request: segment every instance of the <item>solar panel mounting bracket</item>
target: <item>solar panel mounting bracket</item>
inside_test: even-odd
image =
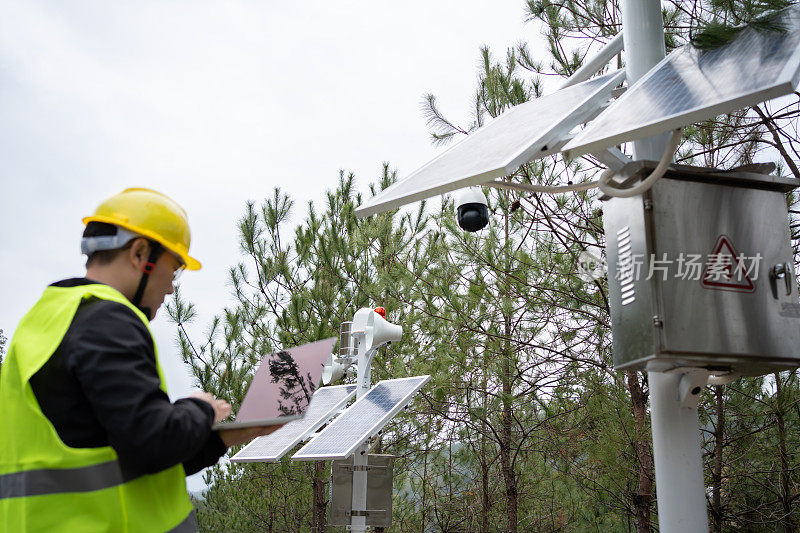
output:
[[[591,58],[585,59],[581,67],[558,88],[562,89],[576,84],[585,81],[604,68],[613,57],[624,50],[624,45],[623,32],[619,32],[609,41]]]
[[[617,171],[621,170],[624,166],[632,161],[632,159],[623,153],[616,147],[610,147],[590,154],[593,156],[601,163],[610,169]]]
[[[388,467],[380,465],[349,465],[342,468],[348,471],[359,471],[380,470],[384,470]]]

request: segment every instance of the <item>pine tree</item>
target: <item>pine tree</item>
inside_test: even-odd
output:
[[[466,134],[482,124],[484,114],[495,116],[507,107],[537,96],[540,86],[538,77],[526,83],[519,78],[517,66],[539,75],[552,73],[566,76],[577,70],[586,54],[621,29],[618,4],[590,1],[552,3],[547,1],[532,1],[528,3],[528,17],[544,22],[552,60],[548,68],[524,44],[508,52],[505,65],[492,65],[488,49],[481,50],[483,71],[477,94],[474,119],[468,127],[457,126],[442,116],[432,95],[426,95],[427,112],[434,142],[442,144],[459,135]],[[776,149],[786,167],[798,177],[796,159],[797,149],[796,122],[798,107],[795,101],[777,111],[769,111],[769,106],[762,105],[687,128],[678,160],[725,168],[753,164],[758,154],[766,148]],[[632,439],[627,443],[619,441],[618,453],[626,454],[625,447],[630,446],[630,463],[636,465],[634,486],[620,492],[629,495],[625,508],[633,517],[636,531],[649,531],[654,501],[652,490],[654,481],[647,406],[648,394],[646,376],[633,372],[607,374],[613,378],[611,382],[626,388],[632,413],[631,427],[625,430]],[[785,7],[783,2],[769,2],[758,5],[717,3],[687,6],[673,2],[664,11],[667,30],[665,37],[668,50],[686,42],[706,41],[723,25],[738,24],[758,19],[770,10]],[[513,203],[526,209],[526,215],[538,221],[569,250],[579,251],[587,241],[566,228],[588,228],[589,244],[602,246],[603,238],[598,217],[582,215],[580,210],[563,209],[572,199],[563,198],[552,200],[532,194],[528,199],[520,198]],[[562,165],[559,161],[547,160],[536,164],[524,165],[512,178],[526,182],[546,182],[547,176],[560,175],[563,181],[577,181],[586,170],[596,169],[596,162],[589,160]],[[566,294],[576,298],[554,298],[549,303],[556,309],[561,308],[576,313],[592,299],[550,284],[544,294]],[[604,284],[598,284],[595,328],[608,328],[608,311]],[[783,480],[784,524],[789,524],[789,479],[791,472],[788,459],[782,463]],[[598,350],[600,367],[608,367],[609,346],[601,343]],[[530,246],[541,250],[548,238],[532,230],[528,237],[538,242]],[[601,213],[598,205],[584,201],[588,212]],[[559,325],[568,330],[575,314]],[[761,28],[772,31],[768,18]],[[619,462],[619,458],[611,456],[609,466]],[[560,355],[568,356],[570,350],[563,350]],[[590,367],[584,379],[591,377]],[[591,378],[583,384],[595,383]]]
[[[325,209],[320,213],[310,203],[305,220],[292,229],[291,224],[292,200],[278,189],[260,205],[248,201],[239,228],[243,260],[230,269],[229,276],[236,304],[213,319],[204,343],[192,341],[186,326],[194,318],[194,309],[178,289],[168,310],[179,329],[178,339],[184,356],[200,388],[228,400],[237,410],[260,357],[274,350],[337,335],[340,323],[350,319],[357,308],[381,304],[389,310],[391,320],[404,324],[407,310],[401,296],[417,276],[407,268],[415,262],[400,253],[413,253],[412,237],[425,225],[421,210],[417,217],[405,215],[396,223],[391,213],[359,222],[352,213],[361,198],[353,193],[354,177],[341,172],[337,189],[327,194]],[[287,458],[279,465],[236,465],[214,468],[205,476],[210,488],[201,507],[198,520],[204,529],[215,530],[223,526],[248,531],[263,527],[268,529],[325,531],[326,522],[328,470],[325,463],[290,463]],[[407,375],[406,359],[411,361],[412,348],[405,353],[392,348],[377,358],[374,372],[376,381],[391,372],[392,377]],[[385,163],[379,186],[386,187],[396,178]],[[384,441],[397,435],[390,427],[383,434]],[[395,424],[403,425],[403,415]]]
[[[731,168],[754,163],[771,149],[770,158],[777,157],[778,170],[784,169],[799,178],[797,120],[800,109],[796,96],[781,101],[762,104],[689,127],[684,130],[684,141],[676,161],[720,168]],[[730,484],[732,471],[742,462],[729,463],[724,456],[742,457],[733,449],[746,434],[733,436],[729,410],[736,404],[755,415],[752,397],[762,397],[763,380],[743,379],[741,385],[715,388],[713,402],[708,394],[700,407],[702,419],[709,421],[713,418],[713,430],[706,441],[706,458],[711,458],[710,470],[712,524],[715,531],[721,531],[726,520],[740,520],[739,516],[748,516],[748,522],[736,522],[743,528],[774,527],[775,521],[768,516],[779,516],[785,530],[793,527],[790,493],[794,485],[792,464],[793,456],[789,450],[791,440],[778,428],[778,445],[781,459],[781,512],[761,512],[765,505],[771,510],[775,507],[752,494],[742,505],[742,511],[734,512],[726,500],[735,498],[725,486]],[[528,2],[528,16],[545,24],[552,57],[551,70],[567,76],[578,68],[583,57],[600,42],[621,29],[618,4],[613,2],[577,1],[562,3],[533,0]],[[735,36],[744,24],[753,22],[762,31],[780,31],[769,14],[790,4],[780,0],[762,2],[673,2],[664,5],[667,50],[688,42],[704,49],[720,46]],[[629,389],[637,421],[643,413],[644,403],[637,399],[637,388],[643,391],[646,401],[646,382],[640,381],[636,388],[636,376],[628,374]],[[520,50],[523,66],[537,72],[543,72],[542,64],[531,61],[523,46]],[[789,387],[776,387],[774,402],[785,405],[781,398],[794,390]],[[775,409],[776,426],[785,426],[785,409]],[[760,476],[742,473],[750,477],[745,486],[761,484]],[[646,530],[647,517],[640,516],[636,530]],[[769,440],[769,430],[757,430],[761,442]],[[775,472],[775,466],[761,463],[762,473]],[[737,398],[740,387],[750,399]],[[742,441],[743,448],[752,453],[754,449]],[[793,225],[793,240],[797,242],[796,225]],[[639,453],[640,457],[647,463],[647,453]],[[653,482],[644,480],[643,489]],[[775,376],[775,382],[780,383],[782,378]],[[790,206],[796,199],[789,197]],[[714,413],[713,417],[706,417],[706,413]]]
[[[178,291],[170,311],[182,331],[178,340],[200,386],[238,403],[261,353],[331,335],[360,307],[382,304],[404,329],[404,340],[379,355],[374,365],[375,379],[430,373],[433,377],[411,408],[386,428],[374,449],[396,455],[394,530],[402,531],[652,530],[655,505],[646,375],[612,369],[610,325],[606,280],[583,282],[575,277],[577,256],[584,250],[603,248],[602,204],[585,192],[552,196],[486,190],[493,215],[490,227],[477,234],[466,234],[454,223],[450,201],[429,217],[423,207],[356,220],[351,211],[361,200],[353,191],[353,176],[341,174],[323,209],[310,205],[305,219],[292,230],[292,201],[279,191],[261,204],[248,203],[240,225],[243,260],[229,272],[236,304],[216,317],[203,343],[192,342],[185,326],[194,312]],[[763,378],[748,378],[704,392],[700,409],[713,530],[792,530],[796,527],[797,453],[800,392],[796,371]],[[470,132],[506,109],[542,95],[544,76],[569,76],[588,53],[622,29],[616,2],[530,0],[526,3],[528,19],[542,24],[549,43],[546,57],[520,44],[496,62],[486,47],[482,51],[472,119],[462,126],[442,115],[432,94],[424,98],[433,141],[441,145]],[[325,523],[326,465],[283,463],[216,468],[206,477],[212,485],[199,512],[205,529],[323,530]],[[797,99],[786,104],[764,104],[686,128],[678,156],[681,162],[726,168],[757,163],[770,149],[780,169],[798,175]],[[710,43],[719,28],[757,19],[783,3],[673,2],[664,6],[667,50],[689,42]],[[524,165],[506,179],[537,184],[579,182],[601,167],[590,158],[569,162],[551,157]],[[386,164],[373,193],[393,182],[394,174]],[[800,223],[792,226],[796,248]]]
[[[514,313],[502,313],[493,320],[507,326],[495,334],[510,343],[514,337],[527,337],[526,346],[513,345],[518,358],[531,345],[542,345],[544,356],[535,357],[522,375],[533,381],[540,371],[544,380],[553,380],[562,373],[566,376],[592,374],[601,369],[601,375],[613,375],[617,385],[629,387],[634,405],[635,444],[632,455],[640,466],[638,488],[631,492],[627,488],[621,493],[630,494],[631,505],[623,507],[633,513],[644,531],[649,527],[649,510],[651,505],[652,463],[645,412],[647,399],[646,387],[633,372],[626,376],[612,374],[609,367],[610,352],[609,337],[602,329],[608,327],[608,306],[605,283],[596,283],[587,288],[580,283],[570,283],[577,255],[587,244],[602,245],[602,229],[599,206],[590,201],[585,193],[555,197],[501,193],[494,205],[496,214],[503,219],[506,244],[512,227],[515,236],[514,249],[528,252],[521,269],[517,264],[479,264],[490,273],[496,268],[497,274],[482,278],[483,284],[504,279],[524,279],[528,286],[520,302],[513,306],[517,313],[522,309],[526,319],[514,318]],[[481,51],[482,67],[476,99],[474,120],[469,127],[458,127],[440,114],[433,96],[427,95],[428,116],[435,142],[443,142],[479,126],[486,115],[495,116],[509,107],[539,96],[541,88],[538,78],[523,80],[519,66],[527,64],[525,47],[509,51],[504,64],[494,63],[487,48]],[[579,181],[584,170],[581,164],[567,164],[554,157],[522,166],[511,178],[529,183],[549,184],[558,178]],[[515,509],[517,489],[514,471],[505,463],[501,467],[506,487],[506,509]],[[498,440],[501,459],[512,440],[507,430]],[[516,516],[512,510],[508,515],[507,528],[514,531]],[[610,458],[609,471],[616,470],[617,456]],[[587,348],[595,353],[595,360],[580,353]],[[511,334],[511,318],[521,333]],[[510,419],[508,404],[504,404],[502,412]],[[485,253],[481,256],[504,257],[501,253]],[[507,381],[502,381],[506,394],[511,393]],[[509,368],[502,368],[499,375],[508,375]],[[551,405],[552,412],[558,413],[559,406]],[[583,392],[578,386],[571,394]],[[526,398],[514,390],[516,398]],[[549,439],[545,432],[538,438]],[[533,275],[526,274],[533,265]]]

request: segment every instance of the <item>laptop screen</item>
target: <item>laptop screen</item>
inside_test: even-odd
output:
[[[245,422],[300,415],[304,413],[319,383],[324,365],[332,352],[336,339],[331,338],[269,354],[263,358],[255,374],[236,417],[236,422]]]

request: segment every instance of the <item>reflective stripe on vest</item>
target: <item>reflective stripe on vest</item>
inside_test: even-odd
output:
[[[63,469],[47,469],[24,471],[0,475],[0,499],[61,493],[68,492],[85,492],[105,489],[135,479],[132,477],[124,478],[118,461],[111,461],[81,468]]]

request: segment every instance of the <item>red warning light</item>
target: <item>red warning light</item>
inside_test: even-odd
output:
[[[385,319],[386,317],[386,312],[385,308],[381,307],[376,307],[374,310],[375,312]]]

